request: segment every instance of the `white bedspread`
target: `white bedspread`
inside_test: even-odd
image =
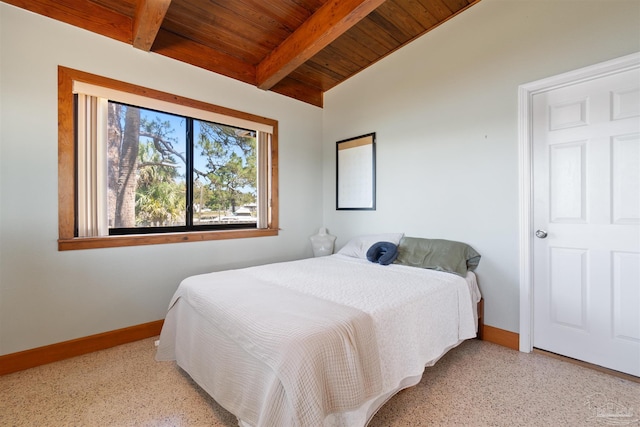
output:
[[[417,383],[425,367],[434,363],[448,350],[465,339],[474,337],[476,330],[475,304],[480,299],[473,272],[465,279],[446,273],[397,265],[384,266],[340,255],[330,256],[195,276],[184,280],[173,298],[163,329],[157,355],[157,360],[174,360],[222,405],[237,416],[245,426],[363,426],[381,405],[400,389]],[[308,338],[308,327],[317,333]],[[328,336],[329,344],[318,344]]]

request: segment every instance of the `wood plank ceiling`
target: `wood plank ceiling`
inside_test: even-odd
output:
[[[162,55],[321,107],[324,93],[355,74],[473,5],[479,0],[2,0],[7,3],[129,44],[136,48]]]

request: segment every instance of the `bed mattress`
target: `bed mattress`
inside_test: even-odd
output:
[[[173,360],[219,403],[236,416],[241,426],[365,426],[383,403],[400,390],[418,383],[426,366],[430,366],[451,348],[476,335],[477,321],[476,305],[480,297],[475,275],[470,271],[465,278],[448,273],[393,264],[385,266],[337,254],[330,256],[193,276],[183,281],[172,299],[162,332],[156,358],[160,360]],[[324,345],[322,334],[312,334],[315,338],[292,349],[289,336],[297,334],[305,321],[321,331],[338,321],[340,334],[329,333],[334,341]],[[320,361],[310,370],[308,360]],[[295,324],[291,332],[287,330],[287,324]],[[323,350],[344,347],[343,351]],[[345,372],[350,365],[355,372]]]

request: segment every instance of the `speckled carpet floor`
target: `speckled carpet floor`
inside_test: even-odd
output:
[[[448,352],[435,366],[426,369],[421,383],[396,395],[373,418],[369,427],[466,426],[579,426],[624,425],[640,426],[640,384],[536,353],[525,354],[486,342],[471,340]],[[0,426],[237,426],[236,419],[216,403],[173,363],[154,361],[155,347],[153,338],[7,375],[0,377]]]

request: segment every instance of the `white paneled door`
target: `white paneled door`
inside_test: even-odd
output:
[[[535,347],[634,375],[640,376],[640,70],[632,69],[533,95],[533,201],[533,343]]]

